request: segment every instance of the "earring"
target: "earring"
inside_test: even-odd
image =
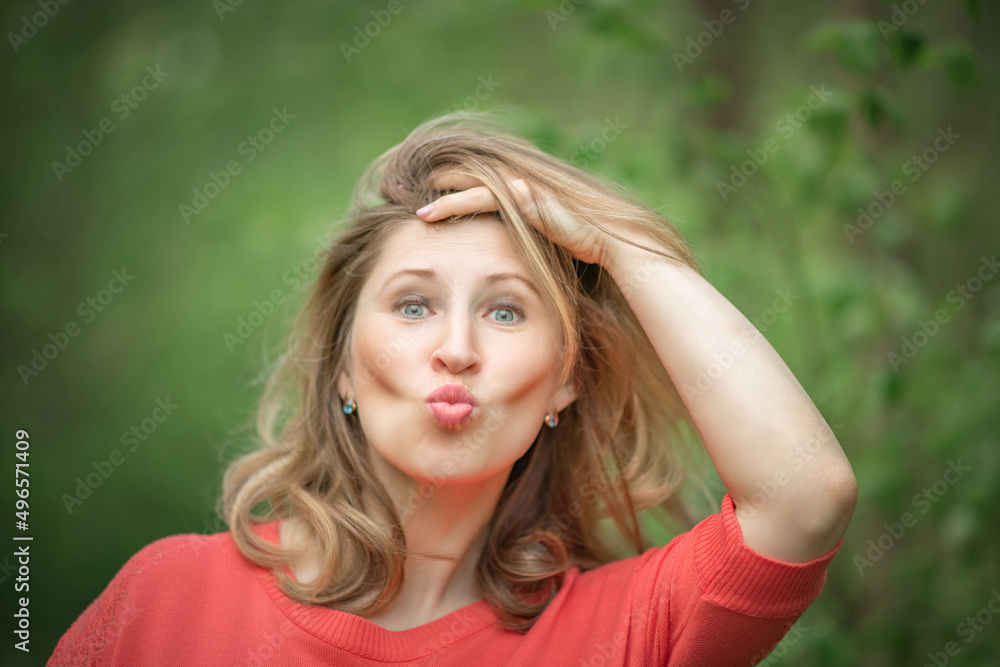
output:
[[[354,413],[357,409],[357,405],[355,401],[351,398],[347,398],[343,405],[343,414],[350,414]]]
[[[553,428],[557,426],[559,422],[558,413],[556,412],[551,412],[545,414],[544,421],[548,427]]]

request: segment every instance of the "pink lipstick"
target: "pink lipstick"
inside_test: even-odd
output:
[[[478,402],[473,394],[461,384],[446,384],[436,389],[425,399],[432,414],[443,426],[451,428],[458,426],[468,419],[472,412],[474,407],[478,406]]]

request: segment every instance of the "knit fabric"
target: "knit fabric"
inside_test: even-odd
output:
[[[840,545],[824,556],[804,564],[784,563],[759,554],[744,544],[731,497],[726,494],[720,511],[662,547],[582,573],[571,568],[561,589],[527,635],[504,630],[484,599],[420,627],[393,632],[351,613],[297,603],[280,590],[271,571],[255,565],[241,555],[230,534],[173,536],[155,541],[133,556],[62,637],[49,661],[49,666],[236,665],[476,665],[485,667],[523,665],[654,665],[747,666],[764,659],[823,588],[827,567]],[[278,543],[278,521],[254,527],[265,539]]]

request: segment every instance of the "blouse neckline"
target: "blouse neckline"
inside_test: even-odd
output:
[[[268,595],[277,607],[289,620],[321,640],[360,656],[374,660],[413,660],[430,654],[498,623],[498,619],[486,600],[480,600],[423,625],[400,631],[393,631],[352,613],[319,606],[303,604],[290,598],[278,585],[273,572],[266,568],[253,564],[255,572]],[[254,526],[255,532],[272,543],[280,544],[279,521],[275,520]],[[284,572],[294,577],[290,569],[284,565]]]

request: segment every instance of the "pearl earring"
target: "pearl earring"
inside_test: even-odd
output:
[[[545,414],[544,421],[548,427],[553,428],[557,426],[559,422],[558,416],[558,412],[550,412]]]
[[[357,404],[352,398],[348,398],[344,403],[342,408],[344,414],[350,414],[354,413],[357,409]]]

